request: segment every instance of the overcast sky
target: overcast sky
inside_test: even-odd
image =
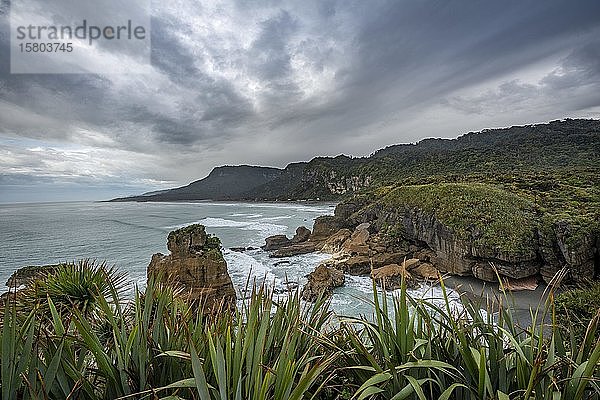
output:
[[[207,175],[214,166],[226,164],[254,164],[283,167],[289,162],[307,160],[318,155],[367,155],[388,144],[414,142],[426,137],[455,137],[469,131],[573,117],[600,117],[600,1],[503,1],[299,0],[295,1],[189,0],[154,1],[152,8],[152,64],[146,66],[122,54],[117,59],[135,74],[10,75],[9,38],[9,10],[6,0],[0,2],[0,202],[100,199],[186,184]]]

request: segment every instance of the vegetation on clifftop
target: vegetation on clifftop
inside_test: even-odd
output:
[[[416,208],[436,216],[439,221],[454,231],[460,238],[471,241],[477,246],[497,249],[503,251],[515,253],[529,251],[534,238],[535,230],[535,212],[531,203],[509,192],[487,184],[471,183],[444,183],[440,184],[401,186],[393,189],[383,197],[382,202],[392,209],[401,207]]]
[[[404,179],[392,185],[377,187],[359,196],[360,201],[366,205],[381,202],[392,209],[405,208],[416,208],[435,214],[438,219],[462,238],[472,239],[474,244],[496,247],[507,252],[519,252],[537,242],[535,236],[539,231],[550,239],[556,237],[560,225],[564,226],[564,241],[569,250],[574,250],[581,246],[593,246],[593,241],[600,237],[600,170],[588,169],[576,171],[564,171],[560,173],[494,174],[473,174],[461,176],[446,176]]]
[[[565,120],[541,124],[471,132],[454,139],[426,139],[414,144],[393,145],[377,151],[368,157],[354,158],[341,155],[336,157],[317,157],[307,163],[295,163],[275,172],[259,185],[240,193],[235,185],[229,185],[230,179],[241,179],[249,172],[260,173],[250,167],[228,167],[227,181],[223,181],[218,198],[229,198],[259,200],[296,200],[301,199],[344,200],[356,195],[365,195],[377,202],[386,191],[409,186],[427,185],[428,189],[412,189],[426,208],[432,200],[426,191],[439,197],[436,207],[450,225],[462,235],[471,225],[478,229],[476,241],[483,245],[495,246],[504,251],[521,251],[532,231],[542,234],[547,246],[552,247],[560,235],[567,254],[588,252],[600,238],[600,120]],[[143,201],[164,200],[164,193],[157,196],[144,196]],[[415,200],[400,196],[395,205],[403,199],[412,206],[419,207]],[[449,184],[465,184],[449,191]],[[211,174],[210,181],[214,184],[218,174]],[[481,190],[475,191],[476,184],[482,184]],[[224,194],[229,188],[236,193]],[[482,198],[491,195],[487,203]],[[440,132],[441,136],[453,133]]]

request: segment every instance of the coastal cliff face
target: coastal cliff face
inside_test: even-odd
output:
[[[321,188],[321,196],[326,197],[333,195],[343,195],[361,190],[367,188],[372,184],[373,180],[371,176],[341,172],[334,169],[326,168],[318,168],[313,169],[307,169],[302,179],[302,186],[308,188]],[[319,193],[316,192],[311,195],[318,198]]]
[[[209,311],[222,304],[227,307],[235,305],[236,293],[227,270],[227,266],[220,249],[220,242],[218,238],[206,234],[204,225],[194,224],[169,233],[167,245],[171,255],[164,255],[160,253],[154,254],[147,270],[148,276],[154,276],[175,286],[183,291],[183,295],[191,302],[197,305],[202,305],[204,311]]]
[[[263,247],[274,257],[283,257],[313,251],[320,251],[332,254],[331,258],[323,262],[309,277],[307,293],[331,294],[335,285],[327,273],[371,276],[379,284],[388,288],[397,288],[404,279],[409,286],[424,280],[437,280],[439,272],[462,276],[473,276],[481,280],[495,282],[500,278],[508,288],[532,288],[541,279],[549,283],[557,272],[566,267],[566,280],[574,283],[597,279],[600,271],[600,222],[595,184],[591,183],[574,189],[580,197],[590,199],[584,203],[569,202],[570,193],[556,184],[549,192],[545,180],[536,181],[535,177],[519,188],[488,183],[453,183],[443,182],[420,185],[402,185],[379,188],[369,193],[357,195],[338,204],[333,215],[316,218],[311,235],[304,243],[294,244],[287,238],[267,238],[267,244],[279,240],[277,248]],[[539,188],[532,196],[531,186]],[[322,290],[314,290],[314,287],[326,287]]]
[[[489,245],[478,243],[477,232],[470,232],[468,236],[464,237],[438,219],[435,215],[417,208],[407,208],[391,211],[382,207],[377,215],[378,225],[381,229],[398,229],[402,238],[414,243],[421,247],[425,247],[434,251],[435,255],[431,257],[431,261],[439,271],[461,276],[473,275],[480,279],[488,281],[496,281],[496,276],[492,267],[497,269],[500,275],[515,279],[519,279],[537,274],[541,268],[536,250],[537,244],[533,241],[522,241],[523,250],[508,250]]]
[[[430,261],[439,271],[463,276],[472,275],[485,281],[497,281],[496,271],[502,277],[518,279],[539,275],[548,283],[562,267],[567,267],[569,280],[576,281],[593,279],[598,272],[598,246],[599,236],[597,226],[586,227],[576,226],[571,222],[542,215],[532,203],[512,193],[490,185],[476,184],[439,184],[398,187],[382,193],[373,200],[353,199],[339,204],[334,217],[327,221],[334,230],[344,224],[350,229],[362,223],[370,222],[373,235],[382,239],[387,252],[413,246],[414,251],[431,250]]]

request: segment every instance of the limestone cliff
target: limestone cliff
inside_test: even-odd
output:
[[[514,194],[493,186],[481,184],[437,184],[399,187],[383,193],[367,201],[363,198],[352,199],[337,205],[335,216],[329,222],[329,226],[352,228],[364,222],[371,222],[373,234],[383,239],[384,247],[398,247],[411,245],[417,248],[432,250],[431,263],[440,271],[458,275],[472,275],[485,281],[497,281],[496,271],[502,277],[517,279],[538,275],[549,281],[559,269],[565,266],[570,270],[570,280],[593,279],[599,267],[598,242],[600,235],[592,228],[587,230],[566,220],[549,220],[542,218],[532,203]]]

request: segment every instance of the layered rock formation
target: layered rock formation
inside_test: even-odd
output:
[[[309,239],[311,235],[311,231],[307,228],[303,226],[301,226],[296,229],[296,232],[294,236],[291,241],[293,243],[300,243],[305,242]]]
[[[56,264],[52,265],[32,266],[26,266],[19,269],[12,274],[6,282],[6,286],[9,287],[9,291],[4,293],[0,297],[0,308],[4,307],[8,301],[12,302],[18,300],[23,291],[35,283],[37,280],[44,279],[49,275],[54,273],[60,266],[60,264]]]
[[[371,277],[379,285],[387,290],[400,289],[403,278],[407,287],[417,287],[420,281],[434,281],[439,279],[439,272],[432,264],[422,261],[417,258],[404,260],[401,264],[390,264],[371,270]]]
[[[278,250],[280,248],[291,245],[292,244],[291,240],[285,235],[282,234],[278,235],[274,235],[269,237],[265,239],[265,245],[261,247],[263,250],[268,251]]]
[[[283,257],[311,251],[320,251],[332,254],[331,258],[321,263],[308,277],[308,281],[301,293],[304,300],[315,301],[318,297],[331,295],[334,288],[343,285],[345,279],[343,274],[372,276],[377,283],[391,290],[399,287],[402,276],[406,277],[409,286],[415,286],[425,280],[434,280],[438,278],[438,270],[431,264],[430,259],[434,254],[431,250],[404,243],[397,245],[389,243],[378,232],[370,233],[375,228],[369,223],[360,223],[351,230],[340,226],[350,226],[339,217],[320,217],[316,220],[313,232],[305,242],[281,246],[272,251],[271,257]],[[281,238],[266,238],[267,243],[287,243]]]
[[[270,257],[277,258],[287,257],[296,255],[305,254],[320,250],[321,244],[321,240],[313,235],[309,229],[303,226],[297,228],[295,235],[291,240],[284,235],[277,235],[271,236],[265,239],[266,244],[260,248],[264,250],[271,251]]]
[[[496,277],[492,267],[492,263],[501,275],[511,278],[518,279],[539,273],[540,265],[535,244],[525,245],[520,250],[508,251],[478,243],[476,231],[470,232],[470,237],[463,238],[432,214],[417,208],[407,208],[392,212],[385,208],[379,208],[377,216],[380,226],[394,227],[401,231],[402,237],[411,242],[415,243],[432,250],[431,261],[440,271],[447,272],[454,275],[464,276],[473,275],[480,279],[488,281],[497,281]]]
[[[415,281],[410,273],[407,269],[406,262],[401,264],[391,264],[375,269],[371,270],[371,278],[382,287],[387,290],[394,290],[401,287],[402,279],[406,282],[407,287],[411,287],[415,285]]]
[[[539,275],[548,283],[563,266],[569,269],[568,280],[575,281],[593,279],[598,268],[598,247],[594,244],[597,239],[593,231],[579,235],[569,222],[559,221],[550,224],[536,219],[534,210],[524,202],[517,206],[513,204],[504,207],[501,199],[496,206],[499,210],[481,212],[475,207],[471,210],[463,205],[456,205],[465,209],[453,215],[443,215],[439,207],[428,210],[416,204],[390,203],[384,200],[356,210],[352,215],[353,219],[374,221],[375,229],[380,232],[392,232],[397,237],[421,248],[431,250],[430,261],[440,271],[462,276],[472,275],[484,281],[497,282],[498,277],[516,280]],[[494,189],[480,196],[479,201],[488,202],[500,192]],[[480,220],[474,223],[463,221],[469,218]]]
[[[13,288],[17,288],[21,286],[26,286],[30,284],[39,278],[47,275],[54,272],[61,264],[56,264],[54,265],[32,266],[26,266],[19,269],[12,274],[6,282],[6,286]]]
[[[323,263],[350,274],[369,275],[374,270],[392,265],[402,265],[405,259],[418,259],[420,263],[413,274],[425,279],[434,279],[438,272],[462,276],[473,276],[484,281],[497,282],[499,278],[516,282],[529,277],[541,277],[548,283],[557,271],[566,266],[570,272],[570,281],[593,279],[600,267],[599,236],[592,230],[580,235],[582,229],[562,220],[552,223],[538,220],[532,204],[518,196],[493,186],[481,184],[441,184],[400,187],[373,199],[363,196],[340,203],[336,208],[335,215],[318,219],[314,231],[319,233],[317,239],[323,244],[319,250],[331,253],[333,257]],[[383,271],[399,271],[399,267],[393,266]]]
[[[218,238],[206,234],[204,225],[195,224],[170,232],[167,241],[167,246],[171,254],[165,255],[158,253],[153,255],[147,270],[148,277],[154,276],[175,286],[182,289],[184,296],[195,305],[200,307],[207,312],[221,306],[230,307],[235,306],[236,294],[232,282],[227,270],[227,266],[220,249],[220,242]]]

